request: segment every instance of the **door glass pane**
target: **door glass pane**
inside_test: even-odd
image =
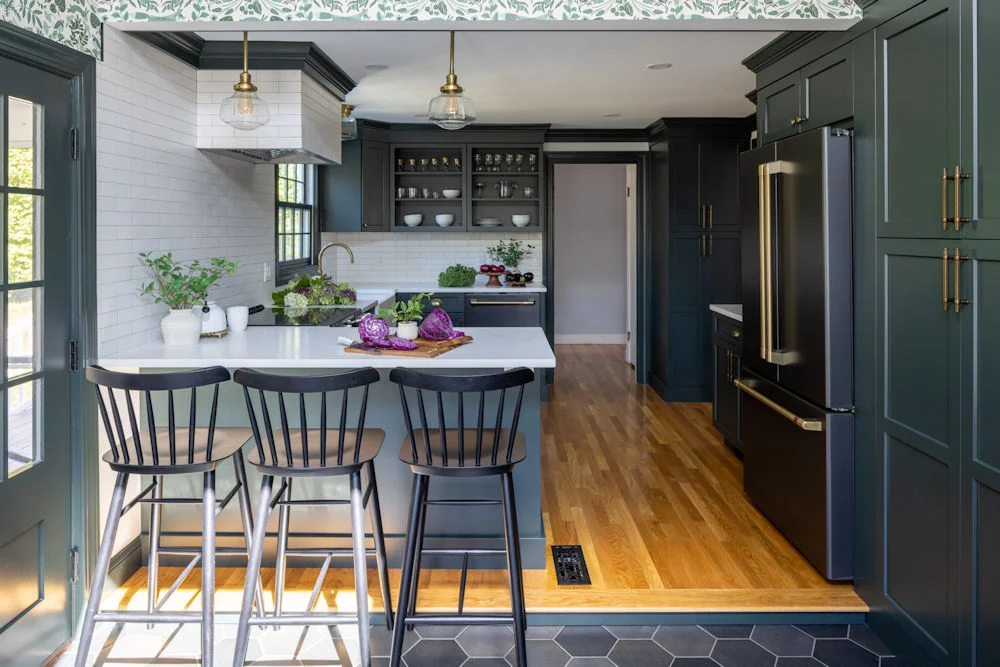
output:
[[[41,226],[42,214],[42,197],[34,195],[8,194],[7,211],[8,268],[7,283],[29,282],[40,278],[40,263],[35,260],[40,256],[39,247],[42,234]]]
[[[38,320],[42,311],[41,303],[42,288],[11,290],[8,295],[7,318],[7,379],[22,376],[39,370],[41,361],[36,333],[41,330]]]
[[[37,379],[7,388],[7,432],[8,448],[7,455],[8,475],[13,476],[19,471],[41,460],[39,416],[40,411],[35,408],[41,406],[41,396],[42,380]]]
[[[41,144],[42,116],[43,110],[42,106],[28,101],[10,97],[8,101],[7,151],[9,170],[8,184],[12,187],[33,188],[42,188],[42,148]]]

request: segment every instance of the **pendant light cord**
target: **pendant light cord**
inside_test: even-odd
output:
[[[244,30],[243,37],[243,68],[244,72],[248,72],[248,32]]]
[[[449,73],[454,74],[454,63],[455,41],[455,32],[450,30],[450,56]]]

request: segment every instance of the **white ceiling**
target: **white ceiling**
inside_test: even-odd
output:
[[[557,128],[641,128],[661,117],[703,116],[708,117],[744,116],[753,112],[753,105],[743,96],[754,87],[754,76],[740,61],[779,35],[775,32],[669,31],[480,31],[456,33],[456,74],[478,110],[478,123],[545,123]],[[254,41],[312,41],[359,83],[346,100],[357,107],[356,117],[392,122],[420,122],[430,99],[444,82],[448,64],[448,34],[442,31],[255,31],[251,35],[251,53]],[[209,40],[242,40],[241,32],[201,32]],[[646,64],[672,62],[670,70],[649,71]],[[371,72],[364,67],[371,64],[389,65],[385,71]],[[608,113],[619,113],[621,117],[603,118]]]

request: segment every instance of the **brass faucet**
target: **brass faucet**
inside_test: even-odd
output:
[[[332,247],[336,246],[344,248],[348,254],[350,263],[355,263],[353,252],[349,246],[340,242],[334,242],[324,245],[320,250],[318,256],[318,271],[320,274],[324,274],[323,263],[323,258],[326,251]]]

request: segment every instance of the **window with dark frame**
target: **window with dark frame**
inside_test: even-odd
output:
[[[316,249],[318,238],[316,207],[316,166],[306,164],[281,164],[276,167],[276,250],[277,276],[279,280],[285,279],[315,263]]]

